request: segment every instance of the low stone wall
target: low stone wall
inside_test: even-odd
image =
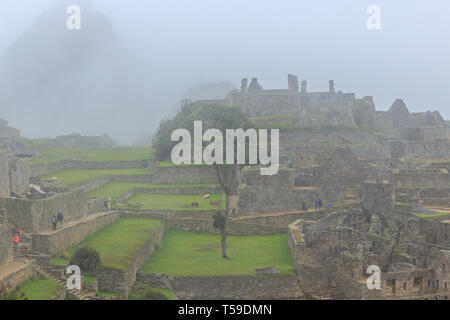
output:
[[[115,213],[105,213],[105,214],[91,218],[50,234],[32,234],[32,246],[33,252],[45,254],[52,254],[63,250],[83,241],[88,236],[113,223],[119,219],[119,214]]]
[[[0,284],[6,287],[9,291],[13,291],[14,290],[24,283],[24,282],[33,277],[36,276],[36,272],[35,267],[33,263],[27,263],[29,264],[25,264],[17,270],[9,274],[0,280]]]
[[[242,181],[246,184],[250,186],[260,186],[272,188],[290,188],[294,187],[295,176],[294,173],[294,169],[280,168],[276,175],[269,176],[261,175],[259,168],[245,168],[243,171]]]
[[[6,225],[0,225],[0,267],[7,263],[11,261],[13,257],[13,240],[12,242],[13,234],[8,229]]]
[[[26,160],[18,158],[13,158],[9,164],[10,184],[10,188],[11,194],[21,196],[27,193],[29,188],[30,180],[30,168],[28,163]]]
[[[10,188],[9,171],[8,156],[8,152],[6,151],[0,150],[0,198],[8,197],[10,194]]]
[[[147,183],[151,183],[153,179],[153,173],[141,175],[109,175],[85,181],[73,187],[76,188],[85,188],[87,192],[91,191],[100,187],[110,182],[126,182]]]
[[[206,166],[200,165],[186,166],[182,166],[162,167],[156,167],[154,171],[153,182],[155,184],[191,184],[214,183],[218,183],[216,172],[213,166]]]
[[[139,251],[130,267],[126,270],[118,270],[110,268],[104,268],[97,273],[98,287],[100,291],[111,292],[123,292],[126,298],[127,297],[136,278],[136,274],[143,264],[144,262],[148,260],[155,249],[156,245],[161,242],[165,229],[165,224],[163,223],[157,231],[149,237],[149,238],[144,244]]]
[[[244,187],[240,189],[239,200],[239,215],[246,215],[250,213],[261,214],[270,212],[296,210],[302,210],[302,202],[306,202],[308,208],[314,207],[314,199],[318,199],[318,192],[314,189],[297,189],[277,188],[273,188],[244,186]]]
[[[141,168],[145,168],[149,165],[147,160],[125,161],[111,161],[99,162],[87,161],[65,160],[55,162],[38,164],[33,164],[31,167],[31,175],[35,177],[55,172],[66,170],[79,170],[102,169],[124,169]]]
[[[5,208],[8,213],[8,220],[12,225],[16,225],[23,229],[26,233],[37,233],[51,229],[51,220],[53,215],[57,215],[58,212],[62,212],[64,216],[64,221],[69,222],[74,220],[78,220],[86,215],[87,211],[87,198],[86,191],[82,189],[75,189],[71,191],[55,195],[47,198],[36,200],[32,200],[16,198],[12,198],[0,199],[0,207]]]
[[[105,211],[105,200],[101,198],[89,198],[88,203],[88,215],[99,213]]]
[[[261,276],[222,276],[200,277],[178,277],[164,276],[153,274],[146,275],[139,273],[138,280],[148,284],[156,284],[162,287],[165,283],[169,283],[171,288],[180,299],[187,300],[219,300],[223,299],[242,300],[275,300],[298,299],[303,298],[303,293],[298,284],[297,276],[291,275]]]

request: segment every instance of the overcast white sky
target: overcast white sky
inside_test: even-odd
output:
[[[357,96],[373,95],[378,109],[387,109],[396,98],[403,98],[411,111],[439,110],[446,119],[450,119],[450,0],[421,1],[417,0],[340,0],[271,0],[246,1],[226,0],[165,0],[157,1],[135,0],[92,0],[94,7],[111,18],[115,31],[125,46],[148,61],[164,92],[172,88],[178,93],[202,80],[229,80],[236,84],[244,77],[257,77],[264,88],[283,88],[287,86],[286,76],[289,72],[298,75],[299,80],[308,80],[308,89],[313,91],[326,90],[329,78],[335,80],[337,90],[355,92]],[[55,4],[58,0],[0,0],[0,55],[23,32],[30,26],[34,18]],[[366,9],[371,3],[381,7],[381,30],[368,30],[366,26]]]

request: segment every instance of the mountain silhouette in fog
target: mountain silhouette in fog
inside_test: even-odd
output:
[[[128,139],[141,132],[149,131],[149,127],[154,125],[159,117],[154,112],[158,107],[158,100],[151,91],[151,84],[148,71],[144,64],[122,46],[113,29],[113,23],[101,13],[94,10],[87,1],[73,1],[62,2],[36,18],[29,28],[8,48],[0,59],[0,118],[4,118],[22,129],[26,136],[52,136],[65,133],[78,132],[84,134],[98,134],[107,133],[120,140]],[[66,12],[68,4],[79,4],[81,8],[81,30],[67,30],[66,23],[69,16]]]

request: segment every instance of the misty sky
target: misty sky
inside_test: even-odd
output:
[[[287,88],[287,73],[297,74],[299,81],[308,79],[308,91],[326,91],[329,78],[335,80],[337,90],[356,93],[357,97],[372,95],[378,109],[385,110],[397,98],[403,98],[411,111],[439,110],[445,119],[450,119],[450,0],[421,1],[415,0],[340,0],[245,1],[225,0],[173,0],[155,1],[133,0],[92,0],[94,8],[109,16],[121,44],[144,62],[152,85],[163,98],[158,99],[158,112],[151,112],[148,116],[153,127],[185,90],[201,81],[230,81],[238,86],[242,77],[257,77],[264,88]],[[34,19],[58,2],[57,0],[0,0],[0,56],[31,25]],[[373,3],[382,9],[381,30],[371,31],[366,28],[366,8]],[[11,123],[22,130],[24,135],[37,136],[38,132],[23,127],[27,122],[13,116]],[[64,134],[84,127],[68,126],[68,132],[62,127],[45,131],[45,135]],[[147,130],[129,127],[133,134]],[[91,129],[89,134],[102,134]],[[113,127],[108,133],[114,136]],[[0,109],[0,118],[4,115]]]

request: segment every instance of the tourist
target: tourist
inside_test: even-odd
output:
[[[53,231],[56,231],[57,225],[57,219],[55,215],[53,215],[52,220]]]
[[[317,211],[318,207],[318,200],[314,200],[315,211]]]
[[[60,212],[58,212],[57,217],[58,222],[59,220],[60,226],[62,229],[62,223],[64,218],[62,213]]]
[[[13,238],[14,246],[14,250],[17,250],[18,244],[20,240],[18,234],[16,234]]]
[[[305,203],[303,200],[302,207],[303,211],[306,211],[307,209],[306,201]]]
[[[18,235],[19,236],[19,240],[22,236],[22,230],[18,227],[16,227],[15,230],[15,235]]]
[[[104,202],[104,210],[106,211],[110,210],[109,209],[108,201],[106,199]]]

